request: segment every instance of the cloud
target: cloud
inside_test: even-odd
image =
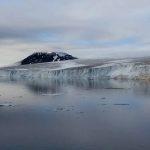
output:
[[[117,54],[123,51],[130,55],[131,51],[134,53],[142,51],[150,55],[150,33],[149,29],[150,23],[149,19],[150,13],[150,1],[148,0],[100,0],[78,0],[74,1],[66,0],[27,0],[15,0],[11,1],[7,0],[0,0],[0,52],[7,56],[2,59],[0,55],[0,61],[1,63],[14,61],[27,54],[39,49],[50,50],[58,48],[67,49],[72,49],[68,51],[81,56],[84,52],[87,57],[107,56],[117,52]],[[104,56],[104,50],[106,54]]]

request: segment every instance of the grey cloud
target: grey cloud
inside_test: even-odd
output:
[[[103,48],[109,54],[116,50],[121,52],[126,49],[127,53],[133,49],[134,53],[137,48],[137,51],[147,51],[148,53],[149,45],[150,33],[149,29],[150,23],[149,19],[150,13],[150,0],[79,0],[74,1],[66,0],[24,0],[15,0],[11,1],[7,0],[1,0],[0,3],[0,51],[6,54],[15,52],[15,54],[24,52],[33,49],[41,49],[40,48],[48,50],[49,49],[61,48],[65,49],[70,48],[73,52],[76,51],[78,55],[80,52],[87,51],[92,53],[92,49],[100,49],[96,52],[102,55]],[[125,40],[127,39],[134,39],[132,40]]]

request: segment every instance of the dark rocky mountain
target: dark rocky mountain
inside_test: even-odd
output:
[[[76,59],[78,58],[74,57],[73,56],[66,53],[60,52],[53,52],[49,53],[43,52],[36,52],[34,53],[21,61],[21,65],[32,64],[38,63],[51,62],[60,61],[71,60]]]

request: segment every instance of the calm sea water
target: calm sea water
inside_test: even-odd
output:
[[[74,80],[63,81],[55,80],[40,80],[18,81],[0,81],[0,150],[149,150],[150,148],[150,83],[142,82],[106,80],[107,81],[91,80],[79,80]]]

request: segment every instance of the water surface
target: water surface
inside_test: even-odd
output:
[[[34,150],[32,149],[41,150],[101,150],[150,150],[150,145],[149,141],[150,137],[150,83],[138,81],[134,82],[128,81],[102,80],[104,81],[96,80],[65,80],[67,81],[39,79],[37,80],[29,80],[15,81],[1,80],[0,83],[0,149],[5,150]]]

